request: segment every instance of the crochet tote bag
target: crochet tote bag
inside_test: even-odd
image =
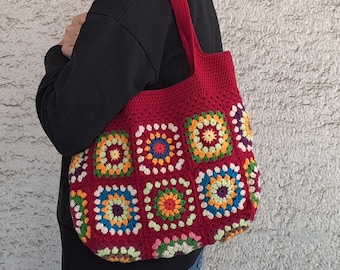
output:
[[[143,91],[135,97],[117,114],[89,148],[73,156],[69,171],[70,195],[70,208],[75,229],[83,243],[95,254],[109,261],[127,263],[140,260],[166,258],[188,253],[203,246],[220,241],[226,241],[246,230],[254,218],[259,202],[259,170],[252,151],[253,136],[249,123],[249,115],[245,109],[237,87],[232,60],[230,53],[205,54],[200,48],[191,19],[187,0],[171,0],[181,38],[192,73],[190,77],[166,89]]]

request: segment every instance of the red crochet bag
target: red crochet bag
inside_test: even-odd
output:
[[[95,254],[109,261],[127,263],[140,260],[166,258],[188,253],[203,246],[219,241],[226,241],[246,230],[254,218],[259,202],[259,170],[252,151],[253,136],[249,122],[249,115],[245,109],[237,87],[232,59],[230,52],[206,54],[201,50],[191,19],[187,0],[171,0],[181,38],[192,73],[190,77],[173,86],[158,90],[143,91],[131,100],[114,118],[88,149],[73,156],[69,171],[70,195],[70,208],[75,229],[83,243]]]

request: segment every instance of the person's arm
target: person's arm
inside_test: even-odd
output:
[[[66,156],[72,155],[89,146],[95,137],[99,134],[112,118],[132,97],[140,92],[146,84],[155,80],[154,70],[138,41],[117,21],[106,15],[89,13],[81,30],[70,60],[63,55],[60,46],[53,47],[46,56],[45,61],[47,71],[39,87],[36,100],[37,112],[42,125],[46,133],[59,152]]]
[[[51,48],[47,53],[45,57],[45,63],[44,61],[46,73],[51,72],[54,68],[61,67],[67,64],[71,56],[76,42],[80,32],[80,30],[86,19],[87,13],[83,13],[74,17],[69,25],[65,28],[65,32],[60,42],[56,45]]]

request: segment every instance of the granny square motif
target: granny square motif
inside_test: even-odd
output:
[[[178,127],[171,123],[154,123],[153,125],[139,126],[135,136],[137,140],[136,143],[136,156],[138,164],[138,170],[142,172],[146,175],[153,175],[164,174],[168,172],[173,172],[176,170],[181,170],[185,161],[182,156],[183,155],[182,144],[178,131]]]

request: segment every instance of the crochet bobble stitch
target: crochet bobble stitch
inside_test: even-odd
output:
[[[248,152],[252,151],[253,135],[250,125],[250,117],[249,113],[245,111],[244,106],[240,103],[236,104],[238,105],[233,105],[230,114],[230,116],[234,118],[232,122],[235,126],[234,130],[237,135],[235,140],[239,141],[238,146],[243,152]]]
[[[70,193],[70,206],[75,215],[73,215],[74,219],[75,229],[83,243],[87,243],[87,239],[91,238],[91,228],[88,223],[89,223],[89,218],[87,217],[88,211],[87,207],[88,201],[86,200],[87,194],[79,190],[76,192],[72,190]]]
[[[141,259],[141,252],[136,250],[134,247],[131,246],[127,248],[125,247],[113,247],[112,249],[106,248],[102,250],[98,250],[97,255],[108,261],[113,262],[129,263],[137,261]]]
[[[219,158],[223,158],[226,156],[231,156],[232,149],[232,145],[230,144],[231,138],[229,135],[230,131],[227,126],[227,122],[225,120],[225,115],[218,111],[214,112],[209,110],[209,113],[204,112],[200,115],[195,114],[193,118],[187,118],[187,121],[185,125],[188,131],[187,131],[186,135],[188,139],[187,142],[190,146],[190,152],[192,153],[192,157],[196,162],[201,163],[204,161],[214,160],[215,161]]]
[[[145,201],[145,210],[147,214],[147,218],[149,220],[148,226],[158,232],[162,229],[162,230],[166,231],[170,229],[183,228],[186,226],[192,226],[195,219],[196,219],[194,199],[192,190],[190,187],[190,182],[182,178],[176,179],[172,178],[168,182],[165,178],[161,181],[156,181],[154,184],[150,182],[146,183],[146,186],[143,192],[145,196],[144,203]],[[155,193],[157,197],[149,196]],[[184,216],[181,214],[185,213],[189,213]]]

